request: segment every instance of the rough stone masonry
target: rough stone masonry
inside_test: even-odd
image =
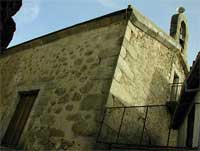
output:
[[[96,149],[96,137],[99,129],[103,111],[105,107],[139,105],[165,104],[168,100],[170,89],[169,83],[173,81],[174,73],[178,74],[181,83],[184,79],[188,72],[187,63],[184,55],[181,51],[181,46],[175,39],[167,34],[140,13],[132,7],[122,10],[73,26],[62,30],[30,41],[8,49],[6,53],[0,56],[0,131],[0,140],[2,140],[20,99],[19,92],[28,92],[34,90],[40,90],[36,99],[31,112],[19,141],[16,147],[30,151],[59,150],[89,150]],[[150,139],[158,138],[153,142],[164,144],[168,126],[170,119],[170,114],[165,110],[160,110],[155,114],[150,114],[150,118],[155,121],[149,123],[152,128],[149,132],[151,134]],[[132,121],[139,124],[134,127],[141,129],[140,122],[137,115],[143,115],[145,111],[137,110],[134,118],[127,117],[127,123]],[[119,114],[113,114],[112,118],[108,119],[108,126],[115,128],[113,124],[118,123]],[[170,144],[174,147],[177,143],[177,138],[178,130],[174,130],[171,135]],[[127,132],[137,130],[130,124],[126,124]]]

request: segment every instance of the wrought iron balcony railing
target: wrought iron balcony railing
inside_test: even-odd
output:
[[[109,145],[124,145],[131,146],[136,148],[140,147],[157,148],[155,147],[164,148],[174,148],[185,149],[187,148],[192,149],[196,149],[198,146],[189,147],[185,145],[178,144],[178,140],[177,139],[178,135],[178,131],[170,128],[171,121],[170,114],[168,113],[166,105],[149,105],[147,106],[141,106],[119,107],[107,107],[104,112],[104,117],[103,115],[101,126],[97,138],[97,143],[101,143]]]

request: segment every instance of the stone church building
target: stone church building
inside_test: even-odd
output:
[[[187,150],[198,149],[200,120],[198,104],[200,100],[199,85],[199,72],[200,54],[196,59],[190,71],[187,62],[188,30],[187,20],[180,8],[178,13],[172,16],[170,31],[169,35],[162,30],[133,7],[129,6],[128,8],[82,23],[64,29],[32,40],[10,48],[0,56],[0,138],[1,150],[18,150],[31,151],[102,150],[114,149],[119,150],[127,149],[136,150]]]

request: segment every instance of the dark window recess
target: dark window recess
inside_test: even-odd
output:
[[[6,132],[1,143],[2,147],[3,146],[14,148],[17,148],[17,146],[24,128],[28,119],[30,113],[35,100],[38,94],[38,91],[31,91],[27,92],[21,92],[19,93],[20,97],[20,99],[13,116],[10,122]]]
[[[179,41],[183,51],[184,48],[184,42],[181,38],[180,41]]]
[[[185,43],[186,31],[186,26],[184,22],[182,22],[181,25],[179,38],[179,42],[182,48],[183,51]]]
[[[178,96],[179,82],[179,78],[177,74],[175,73],[174,72],[174,77],[172,86],[171,91],[171,95],[170,100],[173,101],[177,101],[178,100]]]
[[[188,116],[188,121],[187,122],[188,126],[187,127],[187,138],[186,143],[187,147],[192,147],[193,141],[193,137],[194,123],[195,111],[195,107],[194,105]]]

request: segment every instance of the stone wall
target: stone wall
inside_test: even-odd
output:
[[[161,42],[149,33],[143,30],[144,27],[138,28],[138,24],[130,20],[128,24],[122,46],[115,71],[115,72],[111,87],[107,106],[134,106],[157,105],[165,105],[168,100],[169,102],[170,94],[170,82],[172,84],[175,72],[179,77],[179,82],[184,82],[185,76],[184,66],[182,63],[176,50],[168,48],[166,42]],[[143,145],[157,145],[166,146],[167,142],[171,117],[166,107],[149,107],[148,110],[147,118],[144,135]],[[129,140],[134,140],[133,144],[140,144],[140,140],[135,139],[142,135],[143,126],[145,118],[146,108],[142,107],[137,107],[125,112],[128,116],[125,115],[123,125],[125,128],[124,132],[121,132],[122,137],[124,135],[123,141],[130,136],[133,137],[125,142],[130,144]],[[111,124],[117,122],[109,122],[117,119],[121,119],[123,110],[122,111],[117,114],[110,116],[110,118],[106,119],[107,124],[115,130],[119,128],[119,123],[113,125]],[[177,131],[171,130],[169,145],[172,146],[177,146]],[[148,24],[148,20],[144,21]]]
[[[126,31],[125,37],[122,46],[115,73],[110,92],[112,94],[120,100],[123,104],[128,105],[153,105],[164,104],[169,101],[170,91],[170,85],[173,81],[174,71],[178,74],[180,82],[183,82],[185,78],[185,74],[183,68],[179,59],[175,51],[170,49],[166,47],[161,43],[147,34],[143,31],[139,29],[130,22],[129,21]]]
[[[82,30],[77,33],[66,35],[59,39],[56,38],[51,35],[41,38],[51,42],[46,44],[42,44],[38,46],[31,47],[27,49],[6,55],[0,58],[0,83],[1,97],[0,118],[1,140],[4,134],[18,102],[19,98],[18,91],[28,91],[36,89],[40,90],[21,138],[20,140],[19,147],[24,148],[30,151],[59,150],[80,150],[87,150],[93,148],[95,143],[95,138],[99,125],[98,125],[101,115],[102,108],[104,107],[111,83],[124,34],[127,21],[118,16],[117,17],[119,21],[113,21],[113,17],[106,20],[95,22],[82,25]],[[103,22],[103,26],[107,20],[107,25],[102,27],[89,29],[87,25],[96,27]],[[73,33],[73,30],[77,30],[80,26],[69,29],[69,33]],[[12,49],[18,49],[26,47],[26,44],[22,45]],[[36,40],[29,43],[28,45],[34,44]],[[53,38],[58,40],[51,41]]]
[[[170,82],[172,84],[175,72],[179,77],[179,81],[183,83],[187,71],[185,62],[179,49],[179,45],[169,36],[133,8],[128,9],[107,16],[91,22],[88,22],[66,30],[67,32],[54,33],[50,35],[35,40],[12,49],[16,53],[8,53],[0,58],[0,97],[0,127],[1,131],[0,136],[1,140],[19,100],[18,92],[39,89],[39,94],[36,100],[32,111],[21,138],[19,146],[31,151],[46,150],[68,150],[89,150],[95,146],[95,138],[98,130],[102,115],[102,110],[107,102],[108,107],[134,106],[157,105],[164,105],[169,100],[170,92]],[[170,121],[170,115],[166,107],[157,107],[149,108],[147,116],[146,127],[144,127],[144,140],[142,145],[166,145],[167,138]],[[147,108],[126,109],[120,140],[125,143],[130,140],[135,144],[140,143],[138,139],[143,129],[143,124],[145,119]],[[111,111],[107,114],[105,120],[108,127],[103,129],[103,138],[113,141],[113,137],[120,126],[121,118],[123,114],[123,108]],[[177,142],[177,131],[172,131],[170,137],[170,146],[176,146]]]

